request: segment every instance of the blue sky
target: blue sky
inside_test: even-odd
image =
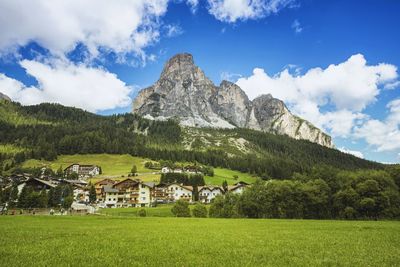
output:
[[[393,0],[375,1],[255,0],[209,0],[169,1],[165,0],[99,1],[94,0],[54,2],[39,0],[26,2],[21,0],[11,1],[0,0],[0,91],[23,104],[34,104],[42,102],[55,102],[83,108],[101,114],[127,112],[131,111],[131,100],[139,90],[154,83],[158,78],[166,60],[177,53],[186,52],[193,54],[195,61],[217,85],[225,78],[238,83],[251,98],[263,93],[269,93],[283,100],[294,113],[307,119],[333,136],[336,147],[369,159],[384,162],[400,162],[400,86],[399,77],[400,55],[399,51],[400,37],[400,2]]]

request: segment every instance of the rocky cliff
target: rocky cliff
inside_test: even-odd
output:
[[[3,99],[8,100],[6,101],[11,101],[11,99],[6,95],[0,92],[0,100]]]
[[[231,128],[237,127],[248,128],[278,134],[285,134],[293,138],[308,140],[329,147],[334,147],[330,137],[310,123],[292,114],[281,100],[274,98],[270,95],[262,95],[251,101],[240,87],[233,83],[224,80],[219,86],[215,86],[212,81],[207,78],[202,70],[194,64],[192,54],[178,54],[170,59],[165,66],[158,81],[153,85],[141,91],[135,99],[133,105],[133,112],[151,119],[166,119],[171,118],[178,119],[182,125],[196,127],[208,127]]]

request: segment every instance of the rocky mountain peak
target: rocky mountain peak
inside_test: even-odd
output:
[[[228,81],[222,81],[219,86],[214,85],[212,81],[207,78],[202,70],[194,64],[193,56],[187,53],[183,53],[174,56],[166,63],[159,79],[155,84],[141,91],[135,99],[133,105],[133,112],[148,118],[162,120],[170,118],[179,119],[182,125],[194,127],[207,127],[230,128],[238,127],[247,128],[278,134],[284,134],[297,139],[305,139],[329,147],[333,146],[331,138],[308,122],[292,115],[283,102],[269,94],[260,96],[250,102],[244,91],[237,85]]]

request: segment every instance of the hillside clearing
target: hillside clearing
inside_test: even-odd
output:
[[[326,221],[280,220],[166,218],[134,218],[75,216],[36,216],[0,216],[0,260],[2,266],[18,266],[25,265],[29,262],[42,266],[107,266],[115,265],[124,266],[290,266],[397,266],[400,261],[400,223],[387,221],[378,222],[372,221]]]
[[[136,157],[126,154],[122,155],[104,154],[86,154],[82,155],[80,154],[78,155],[64,155],[60,156],[54,161],[49,162],[47,161],[29,160],[23,163],[23,167],[37,167],[46,166],[51,168],[55,171],[61,166],[65,168],[74,163],[85,164],[91,164],[101,166],[102,170],[102,176],[117,176],[128,175],[133,165],[136,165],[139,173],[150,173],[155,171],[151,170],[144,167],[145,162],[150,160],[144,158]]]
[[[106,177],[110,177],[119,180],[126,179],[133,165],[136,165],[138,170],[139,175],[136,178],[140,179],[147,182],[158,182],[160,179],[160,174],[154,173],[160,171],[158,170],[148,169],[144,167],[144,163],[151,160],[139,157],[134,157],[130,155],[98,154],[87,154],[83,155],[61,155],[54,161],[49,162],[49,161],[31,159],[24,162],[21,166],[26,168],[31,167],[49,167],[55,171],[61,166],[64,168],[74,163],[85,164],[92,164],[101,166],[103,174],[90,179],[93,183]],[[226,180],[230,186],[231,185],[239,181],[244,181],[248,183],[252,183],[257,179],[249,174],[223,168],[214,168],[214,177],[204,176],[206,184],[215,185],[221,185],[224,180]],[[235,176],[239,177],[236,179],[233,177]]]

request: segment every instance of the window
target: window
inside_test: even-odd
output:
[[[107,199],[110,201],[111,201],[111,198]]]
[[[178,190],[178,187],[175,187],[175,190]]]
[[[142,197],[142,200],[145,201],[146,199],[146,197]]]
[[[146,194],[146,192],[142,191],[141,194]]]
[[[143,184],[142,183],[141,188],[145,188],[145,185]]]

